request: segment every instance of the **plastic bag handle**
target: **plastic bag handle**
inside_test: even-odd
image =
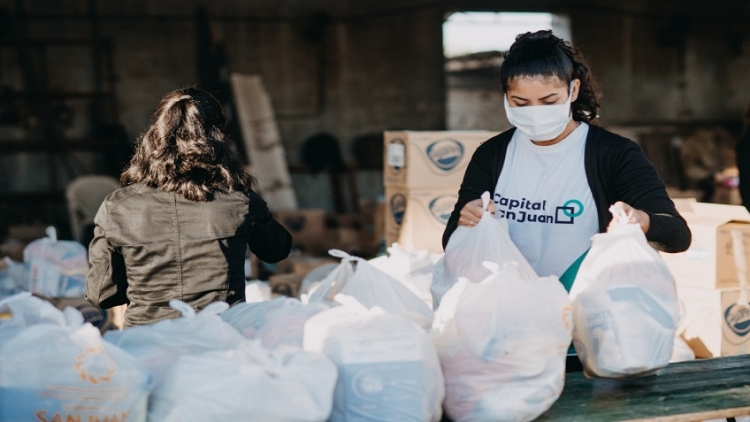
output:
[[[229,304],[225,302],[219,301],[211,303],[199,312],[198,311],[197,315],[219,315],[225,311],[229,308]]]
[[[56,230],[54,226],[49,226],[45,229],[45,233],[50,240],[54,243],[58,242],[57,234]]]
[[[629,224],[629,219],[624,209],[621,206],[611,205],[608,210],[612,213],[614,219],[621,225],[625,225]]]
[[[483,211],[487,213],[489,203],[490,201],[490,195],[489,191],[484,191],[481,196],[482,202]]]
[[[337,258],[344,259],[348,258],[351,256],[349,254],[341,250],[337,249],[329,249],[328,253],[332,256]]]
[[[745,250],[743,240],[743,232],[734,228],[730,233],[732,239],[733,251],[733,256],[737,272],[740,290],[737,302],[738,306],[746,308],[750,307],[748,303],[747,280],[747,264],[745,256]]]
[[[169,301],[170,307],[180,312],[182,317],[191,318],[195,317],[196,314],[194,309],[188,304],[183,301],[177,299],[173,299]]]

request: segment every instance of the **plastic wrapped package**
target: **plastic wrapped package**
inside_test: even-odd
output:
[[[335,299],[344,305],[320,313],[309,319],[305,326],[304,349],[312,352],[323,353],[335,363],[339,372],[330,421],[440,421],[444,394],[443,378],[435,348],[426,333],[412,321],[398,315],[390,314],[379,308],[369,310],[352,298],[339,295]]]
[[[28,295],[18,295],[0,303],[0,313],[9,313],[12,319],[0,321],[0,421],[58,420],[145,421],[148,396],[151,385],[151,377],[147,369],[126,352],[102,340],[99,330],[84,322],[80,312],[68,306],[63,313],[46,302]]]
[[[501,271],[496,265],[487,263],[494,272],[482,282],[475,283],[462,278],[446,293],[437,311],[432,334],[440,359],[446,383],[445,410],[454,421],[530,421],[546,411],[559,397],[563,389],[566,354],[570,344],[572,327],[570,301],[564,288],[556,277],[522,279],[514,265],[508,262]]]
[[[506,219],[495,219],[487,210],[490,200],[490,192],[484,192],[482,196],[484,213],[479,222],[473,227],[458,226],[453,233],[445,249],[445,254],[442,259],[435,264],[433,284],[430,289],[433,297],[433,308],[437,308],[443,295],[462,277],[474,282],[479,282],[491,274],[482,264],[486,261],[501,265],[506,262],[516,262],[517,270],[524,279],[535,279],[537,275],[531,266],[515,245],[510,238]]]
[[[272,349],[282,345],[302,348],[305,321],[314,315],[329,308],[326,304],[322,303],[303,304],[296,298],[280,297],[270,301],[258,303],[240,303],[233,306],[221,314],[222,319],[234,327],[247,339],[259,339],[265,348]]]
[[[88,272],[87,249],[81,244],[74,241],[58,241],[54,227],[48,227],[47,232],[48,237],[35,240],[25,247],[23,254],[24,262],[28,268],[28,291],[51,297],[57,296],[70,297],[83,297],[85,292],[85,278]]]
[[[231,350],[207,352],[203,354],[180,356],[166,374],[163,382],[153,391],[148,421],[157,422],[205,422],[243,420],[270,422],[326,421],[331,411],[334,388],[337,376],[336,367],[324,356],[295,349],[280,353],[268,352],[257,341],[244,341]]]
[[[354,298],[367,308],[379,307],[388,312],[407,317],[427,330],[432,326],[433,312],[426,303],[400,282],[391,276],[376,268],[366,260],[358,257],[351,256],[340,250],[330,250],[331,255],[342,259],[341,263],[319,286],[310,296],[309,303],[320,302],[335,303],[334,297],[340,293]]]
[[[581,265],[571,290],[575,329],[573,334],[575,348],[583,364],[585,373],[590,376],[613,378],[647,374],[667,365],[672,355],[679,314],[679,310],[674,279],[658,252],[649,246],[640,225],[627,223],[627,217],[612,209],[618,222],[608,233],[598,234],[593,237],[592,247]]]
[[[165,373],[180,355],[197,354],[215,350],[227,350],[235,347],[245,339],[237,330],[222,320],[219,315],[229,307],[225,302],[214,302],[196,314],[192,307],[184,302],[177,300],[171,300],[169,305],[182,313],[182,318],[165,320],[152,324],[133,327],[120,331],[109,331],[105,333],[104,339],[116,345],[132,355],[152,372],[155,387],[159,385]]]

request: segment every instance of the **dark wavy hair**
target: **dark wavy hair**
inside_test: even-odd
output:
[[[247,192],[255,180],[245,171],[225,138],[224,131],[226,120],[219,102],[211,94],[196,87],[189,87],[170,92],[162,100],[154,114],[150,126],[138,141],[134,155],[119,179],[123,186],[139,183],[166,191],[179,193],[189,200],[203,202],[211,200],[216,192]]]
[[[571,44],[554,35],[548,30],[529,32],[517,36],[516,40],[505,54],[500,73],[502,90],[506,94],[509,86],[515,78],[524,77],[557,77],[569,87],[571,80],[580,79],[580,85],[578,97],[571,105],[573,120],[596,124],[600,106],[598,102],[599,94],[597,86],[589,67],[579,50]]]

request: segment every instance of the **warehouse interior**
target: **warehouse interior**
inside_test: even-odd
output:
[[[296,209],[314,209],[337,215],[353,214],[383,198],[383,131],[503,130],[509,128],[496,75],[503,52],[489,51],[446,57],[444,26],[452,15],[471,13],[548,13],[565,22],[571,39],[587,57],[601,87],[600,125],[639,142],[676,196],[689,196],[695,192],[678,155],[682,139],[704,127],[718,143],[731,144],[741,134],[743,114],[750,102],[750,25],[750,4],[744,1],[538,0],[521,2],[506,0],[225,0],[210,2],[190,0],[104,2],[93,0],[4,0],[0,5],[2,23],[0,61],[0,229],[5,253],[44,233],[44,226],[55,225],[61,239],[74,236],[64,190],[77,177],[94,174],[118,177],[162,95],[174,89],[195,84],[210,90],[224,103],[241,158],[254,169],[253,159],[244,148],[230,75],[257,75],[271,105],[288,171]],[[716,201],[737,204],[737,196],[730,193]],[[328,225],[349,224],[344,217]]]
[[[750,0],[0,0],[0,421],[292,420],[296,421],[637,420],[750,421],[750,188],[750,116]],[[519,34],[547,29],[579,48],[598,83],[600,108],[595,119],[585,68],[560,40],[544,32],[514,50],[517,66],[544,70],[519,73],[505,97],[499,77],[515,60],[508,50]]]

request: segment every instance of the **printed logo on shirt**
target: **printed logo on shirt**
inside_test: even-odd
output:
[[[579,200],[575,199],[568,200],[559,206],[548,205],[546,200],[535,202],[525,198],[517,199],[505,197],[495,192],[494,201],[498,207],[497,216],[522,223],[526,222],[533,223],[558,224],[574,224],[576,218],[582,215],[584,211],[583,203]]]
[[[456,140],[450,139],[441,139],[429,144],[426,149],[426,154],[432,163],[441,170],[448,172],[458,165],[464,155],[464,146]]]
[[[399,193],[392,196],[390,200],[390,204],[392,216],[397,225],[401,226],[406,209],[406,204],[407,200],[405,195]]]
[[[443,225],[446,225],[455,205],[457,198],[455,195],[441,195],[429,202],[429,209],[432,216]]]
[[[739,306],[736,304],[732,304],[725,310],[724,317],[728,328],[733,332],[739,336],[746,336],[750,331],[750,308]]]

